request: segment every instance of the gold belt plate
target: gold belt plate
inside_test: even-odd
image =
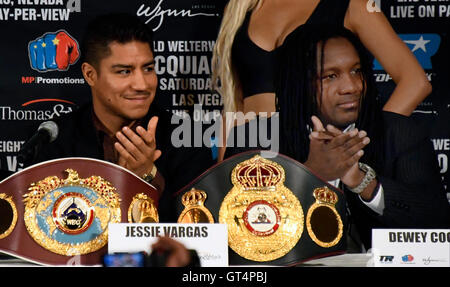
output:
[[[302,206],[296,196],[284,185],[285,177],[285,172],[283,167],[277,163],[257,155],[252,158],[238,164],[233,170],[231,176],[233,187],[225,197],[221,205],[219,213],[219,222],[227,224],[229,245],[237,254],[249,260],[263,262],[277,259],[287,254],[298,242],[303,232],[304,218]]]
[[[65,180],[54,176],[50,176],[36,183],[31,184],[28,193],[24,195],[25,214],[24,219],[26,228],[31,237],[41,246],[54,253],[67,256],[87,254],[99,250],[108,242],[108,224],[120,222],[121,216],[120,199],[113,186],[106,180],[98,176],[92,176],[88,178],[79,178],[78,173],[71,169],[67,169],[68,176]]]

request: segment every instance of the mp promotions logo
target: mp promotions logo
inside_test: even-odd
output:
[[[411,254],[408,254],[403,256],[402,255],[401,259],[403,263],[413,263],[414,259],[414,258]]]
[[[67,71],[70,65],[72,65],[76,63],[80,56],[79,44],[75,39],[64,30],[58,30],[60,31],[46,33],[36,39],[29,42],[28,49],[30,64],[31,68],[39,72],[56,71]]]
[[[415,56],[421,65],[423,69],[432,69],[431,57],[436,54],[439,48],[441,40],[440,36],[437,34],[399,34],[399,36],[408,47]],[[375,59],[373,70],[384,70],[380,63]]]

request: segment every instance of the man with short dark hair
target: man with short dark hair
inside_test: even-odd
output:
[[[152,47],[152,31],[135,16],[124,14],[109,14],[98,17],[88,24],[82,47],[82,73],[91,90],[92,102],[81,107],[76,111],[56,121],[60,130],[57,139],[43,148],[35,162],[65,157],[84,157],[102,159],[124,167],[153,185],[160,191],[161,197],[158,209],[160,221],[176,221],[177,215],[172,207],[172,194],[195,178],[214,162],[207,148],[174,148],[170,140],[172,130],[169,117],[166,112],[158,108],[154,102],[158,82],[155,70],[155,62]]]
[[[158,118],[153,116],[146,126],[141,120],[146,115],[154,99],[157,86],[157,77],[154,68],[154,57],[151,47],[152,35],[148,28],[134,17],[125,15],[107,15],[96,19],[89,24],[83,41],[84,61],[82,65],[82,72],[85,79],[91,88],[93,107],[93,117],[94,125],[103,141],[103,155],[104,159],[117,163],[133,172],[140,177],[150,173],[155,168],[154,161],[161,155],[161,151],[156,149],[156,141],[155,134]],[[163,180],[157,171],[153,175],[152,182],[157,181],[162,189]]]

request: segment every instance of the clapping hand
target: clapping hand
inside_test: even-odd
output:
[[[136,129],[137,134],[128,127],[121,128],[123,129],[115,134],[119,142],[115,142],[115,147],[119,154],[118,164],[121,166],[126,168],[141,177],[152,169],[154,163],[161,155],[161,151],[156,149],[156,140],[155,136],[158,119],[157,117],[152,117],[148,124],[146,129],[140,126],[139,125]]]
[[[344,177],[348,173],[350,169],[357,167],[359,159],[364,155],[363,149],[370,141],[365,131],[359,131],[355,129],[345,133],[331,125],[327,125],[326,130],[321,121],[316,116],[312,116],[312,121],[314,126],[313,131],[310,135],[310,144],[308,158],[305,165],[322,178],[327,181],[329,181]]]

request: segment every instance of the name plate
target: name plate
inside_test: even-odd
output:
[[[149,254],[151,253],[151,245],[156,242],[159,236],[167,236],[184,244],[187,249],[195,249],[200,259],[201,267],[221,267],[228,266],[228,241],[227,226],[224,224],[188,224],[142,223],[113,223],[109,225],[108,248],[108,253],[119,253],[123,252],[130,253],[145,251]]]
[[[372,229],[372,249],[374,264],[375,267],[422,267],[450,267],[450,229]]]

